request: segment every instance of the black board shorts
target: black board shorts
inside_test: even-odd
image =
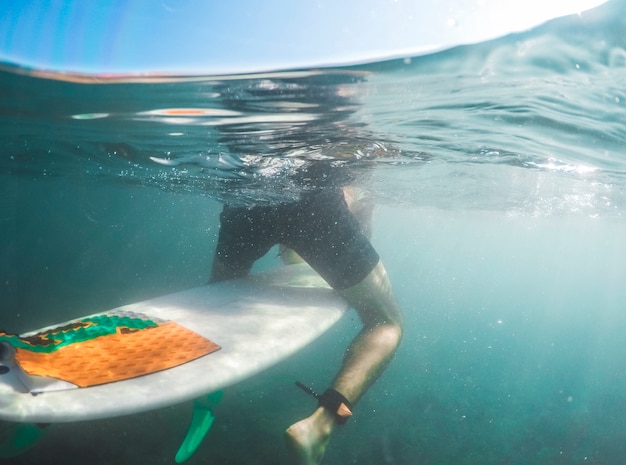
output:
[[[342,290],[358,284],[370,273],[379,261],[378,255],[347,206],[342,191],[338,189],[329,189],[302,194],[302,199],[296,202],[273,206],[237,207],[225,205],[220,217],[221,222],[216,253],[216,259],[235,277],[246,275],[254,262],[267,253],[272,246],[281,244],[295,251],[335,289]]]

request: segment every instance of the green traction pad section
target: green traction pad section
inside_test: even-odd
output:
[[[57,327],[46,330],[30,336],[21,337],[21,336],[0,331],[0,343],[5,342],[16,348],[23,349],[38,353],[49,353],[66,346],[95,339],[99,337],[117,333],[124,334],[135,332],[151,327],[157,327],[162,321],[157,319],[151,319],[139,313],[127,312],[112,312],[85,318]]]

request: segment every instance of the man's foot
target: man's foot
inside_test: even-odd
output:
[[[294,424],[287,429],[285,433],[285,438],[288,450],[292,458],[293,463],[299,465],[319,465],[321,462],[335,425],[335,420],[334,415],[323,408],[318,408],[312,415]]]

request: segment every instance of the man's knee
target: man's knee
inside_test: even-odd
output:
[[[359,283],[345,290],[341,291],[342,296],[356,309],[366,327],[371,327],[381,325],[388,325],[394,328],[398,333],[398,337],[401,337],[403,323],[403,319],[401,311],[395,297],[385,269],[381,261],[379,261],[372,271]]]

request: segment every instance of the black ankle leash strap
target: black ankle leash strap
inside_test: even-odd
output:
[[[323,394],[319,395],[309,387],[298,381],[296,381],[296,385],[306,393],[314,397],[318,400],[318,405],[325,408],[334,414],[338,424],[345,424],[347,420],[352,414],[352,405],[342,394],[332,388],[328,388]]]

